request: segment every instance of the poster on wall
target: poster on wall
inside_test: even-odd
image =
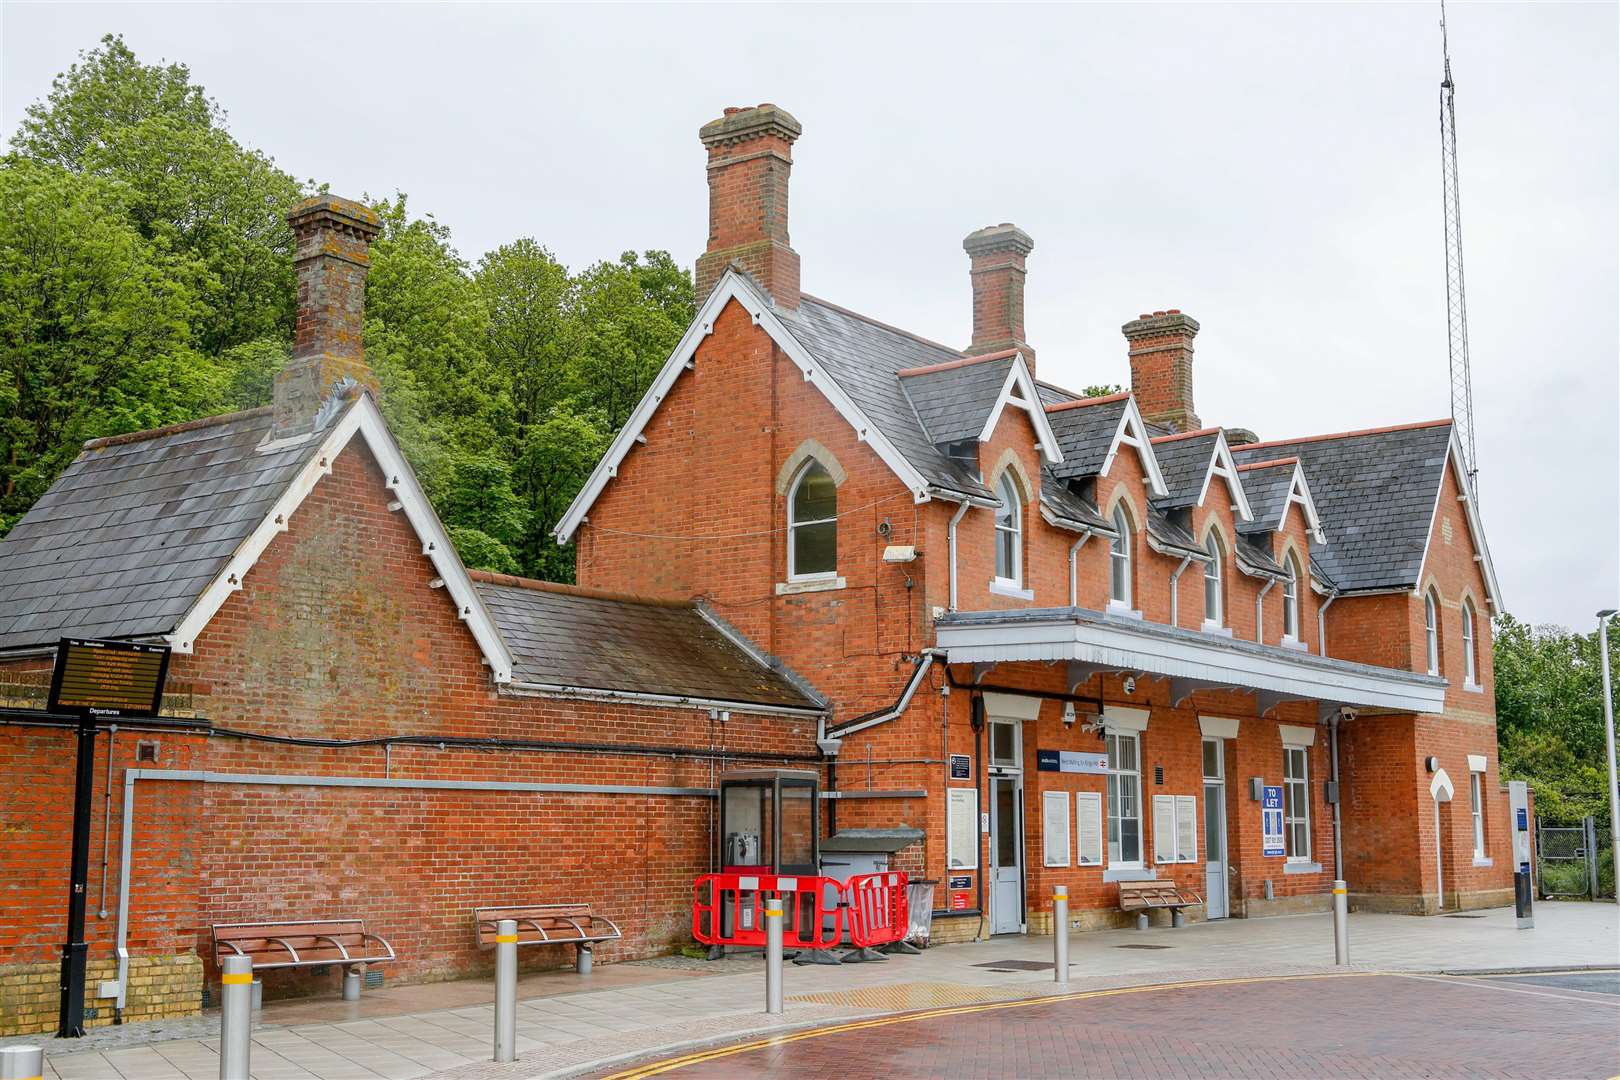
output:
[[[951,788],[948,792],[947,850],[948,868],[953,869],[976,869],[978,865],[978,792],[976,788]]]
[[[1082,866],[1101,866],[1103,862],[1102,822],[1103,818],[1101,792],[1077,792],[1075,796],[1076,803],[1078,864]]]
[[[1263,786],[1262,791],[1262,825],[1263,857],[1285,857],[1283,817],[1283,790],[1281,786]]]
[[[1068,867],[1071,863],[1068,823],[1069,819],[1069,793],[1065,791],[1044,792],[1042,796],[1043,864],[1048,867]]]

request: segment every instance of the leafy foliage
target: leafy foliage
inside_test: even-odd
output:
[[[29,107],[0,170],[0,536],[44,491],[85,440],[269,403],[275,374],[287,361],[296,301],[287,211],[318,185],[296,180],[228,134],[225,114],[181,64],[143,64],[119,37],[109,35],[55,80],[48,96]],[[571,581],[574,552],[556,545],[549,533],[695,313],[690,276],[665,252],[626,253],[573,275],[535,239],[518,238],[470,265],[455,249],[449,229],[430,216],[413,216],[405,195],[369,200],[383,218],[368,280],[365,343],[391,427],[469,566]]]
[[[1605,818],[1608,812],[1599,636],[1596,631],[1581,635],[1559,626],[1533,626],[1503,614],[1494,623],[1494,658],[1498,731],[1503,774],[1509,778],[1529,781],[1536,794],[1538,818],[1549,823],[1572,824],[1589,815]],[[1620,676],[1620,640],[1610,640],[1610,667]]]

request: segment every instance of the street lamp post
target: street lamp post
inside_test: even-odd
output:
[[[1611,849],[1614,860],[1613,864],[1616,874],[1620,874],[1620,785],[1617,781],[1616,750],[1609,654],[1607,635],[1608,623],[1617,613],[1616,609],[1606,609],[1597,613],[1601,662],[1603,710],[1605,725],[1605,745],[1608,769],[1608,790],[1611,830]]]

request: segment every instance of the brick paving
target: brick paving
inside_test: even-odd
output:
[[[879,1072],[887,1077],[1018,1078],[1055,1077],[1397,1077],[1606,1078],[1620,1072],[1620,1001],[1597,994],[1521,993],[1505,981],[1378,975],[1335,976],[1221,986],[1178,988],[1041,1003],[897,1022],[846,1032],[779,1040],[762,1048],[690,1064],[665,1074],[692,1080],[784,1074],[805,1080],[844,1080],[852,1074]]]

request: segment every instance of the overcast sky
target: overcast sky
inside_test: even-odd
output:
[[[706,188],[697,128],[728,105],[775,101],[804,123],[793,176],[791,232],[807,291],[938,340],[965,346],[971,325],[964,235],[985,224],[1011,220],[1032,234],[1027,326],[1043,378],[1065,385],[1129,381],[1121,324],[1140,312],[1177,306],[1200,319],[1195,392],[1202,419],[1278,438],[1443,417],[1449,412],[1437,95],[1441,64],[1438,4],[1168,5],[1053,7],[575,7],[500,5],[5,4],[0,117],[8,134],[54,76],[106,31],[120,31],[143,61],[182,60],[228,111],[233,135],[345,196],[399,192],[449,226],[467,257],[531,235],[573,268],[632,249],[665,248],[689,264],[705,242]],[[1620,604],[1620,214],[1620,5],[1456,3],[1450,9],[1482,505],[1507,608],[1520,617],[1590,629],[1595,609]]]

